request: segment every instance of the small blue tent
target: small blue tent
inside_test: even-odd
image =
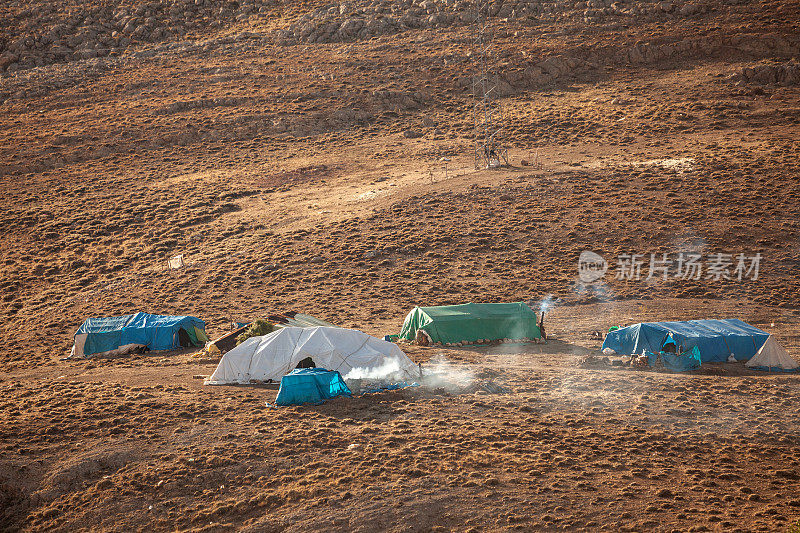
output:
[[[749,360],[760,348],[768,337],[767,333],[738,319],[713,320],[707,319],[675,322],[641,323],[609,332],[603,344],[603,349],[610,348],[620,354],[640,354],[645,350],[649,352],[660,352],[669,336],[687,352],[696,346],[699,350],[702,362],[725,362],[732,353],[737,360]]]
[[[187,316],[154,315],[141,312],[133,314],[115,317],[89,318],[80,327],[74,336],[73,357],[87,357],[99,354],[117,355],[142,348],[153,350],[166,350],[192,346],[201,346],[209,340],[205,332],[205,323],[198,318]]]
[[[294,370],[290,373],[282,377],[280,386],[275,403],[282,406],[309,403],[319,404],[328,399],[341,395],[351,396],[351,392],[343,380],[339,372],[318,368],[304,368]]]

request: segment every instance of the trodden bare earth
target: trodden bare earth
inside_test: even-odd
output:
[[[579,364],[601,344],[590,335],[616,324],[652,320],[736,317],[774,333],[791,354],[800,356],[800,149],[799,3],[730,0],[725,2],[496,2],[496,56],[511,168],[474,171],[469,2],[304,2],[185,0],[59,3],[25,0],[0,5],[0,435],[0,528],[11,530],[445,530],[772,531],[788,529],[800,519],[800,383],[797,376],[759,373],[738,364],[713,364],[686,375]],[[199,316],[214,337],[230,325],[291,308],[379,336],[396,332],[412,306],[539,299],[550,293],[557,304],[547,321],[550,343],[467,349],[402,347],[427,369],[446,358],[453,380],[495,383],[505,394],[465,388],[419,387],[302,407],[270,408],[274,387],[203,387],[215,365],[195,362],[188,352],[157,353],[112,360],[66,361],[74,332],[85,318],[142,311]],[[685,280],[647,276],[649,253],[762,254],[758,277]],[[608,258],[610,270],[599,283],[580,283],[576,263],[585,249]],[[621,254],[644,254],[641,280],[616,279],[615,262]],[[166,259],[183,253],[188,267],[170,272]]]

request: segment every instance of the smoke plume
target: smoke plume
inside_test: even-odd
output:
[[[396,359],[387,359],[383,364],[377,367],[373,367],[369,368],[365,367],[357,367],[350,370],[343,378],[344,380],[361,379],[383,380],[391,377],[395,374],[399,373],[400,369],[400,362]]]

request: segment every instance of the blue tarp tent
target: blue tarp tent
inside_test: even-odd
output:
[[[117,355],[145,347],[152,351],[165,350],[191,346],[201,346],[209,340],[205,332],[205,323],[198,318],[187,316],[154,315],[140,312],[134,314],[116,317],[90,318],[83,323],[75,334],[72,357],[86,357],[99,354],[110,355]]]
[[[318,404],[328,399],[342,395],[351,396],[351,392],[343,380],[339,372],[316,368],[306,368],[302,369],[296,369],[282,378],[275,404],[283,406],[310,403]]]
[[[610,348],[620,354],[640,354],[645,350],[649,352],[660,352],[667,337],[671,334],[673,340],[687,352],[696,346],[699,350],[702,362],[725,362],[732,353],[737,360],[749,360],[761,347],[768,337],[767,333],[738,319],[729,319],[715,320],[707,319],[675,322],[641,323],[609,332],[603,344],[603,349]]]

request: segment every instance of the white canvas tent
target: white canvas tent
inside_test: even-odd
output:
[[[800,369],[800,365],[788,353],[778,342],[773,335],[770,335],[763,345],[758,351],[746,364],[747,367],[764,370],[769,370],[790,371]]]
[[[397,345],[375,338],[357,330],[320,326],[307,328],[297,327],[285,327],[264,336],[250,338],[224,355],[215,371],[204,383],[211,385],[236,384],[246,384],[252,381],[277,381],[297,367],[298,362],[311,357],[316,367],[340,372],[344,378],[354,369],[354,377],[364,377],[372,371],[395,375],[401,379],[417,379],[418,368]]]

